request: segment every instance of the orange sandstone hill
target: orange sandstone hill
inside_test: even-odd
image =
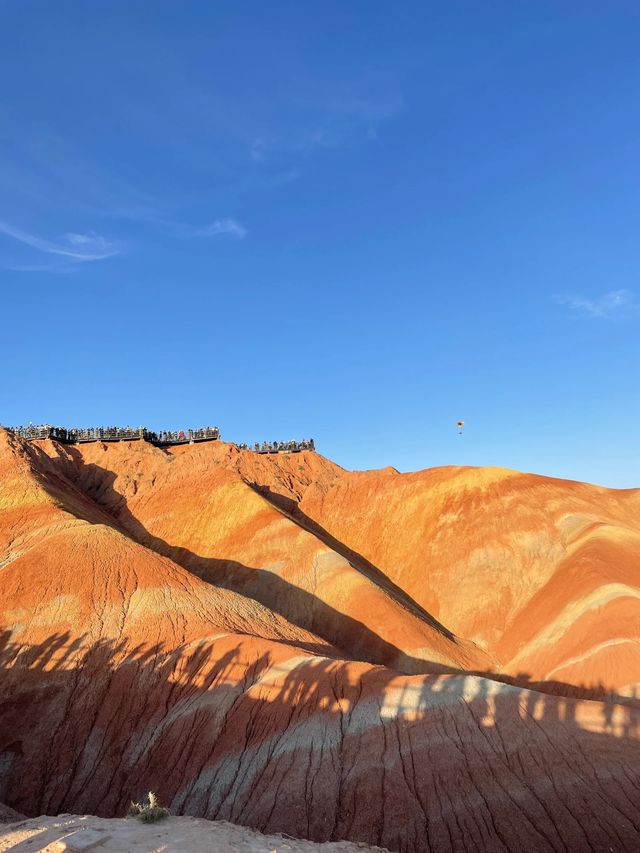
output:
[[[0,429],[0,801],[25,814],[69,812],[119,816],[150,788],[177,813],[228,820],[268,832],[282,832],[319,841],[344,839],[378,844],[392,850],[631,850],[640,847],[640,703],[634,701],[640,680],[638,492],[619,492],[494,469],[440,469],[402,476],[392,470],[349,474],[313,452],[262,457],[220,442],[162,450],[141,442],[63,446],[51,441],[25,442]]]
[[[248,485],[231,467],[219,464],[219,456],[230,446],[211,444],[186,446],[168,453],[143,442],[108,444],[94,443],[72,448],[43,441],[37,449],[39,468],[67,482],[69,493],[79,491],[111,519],[111,523],[128,538],[157,554],[162,554],[217,589],[232,590],[322,638],[352,658],[389,665],[407,672],[431,671],[434,663],[450,666],[485,667],[491,661],[484,651],[449,632],[403,592],[382,585],[290,518]],[[321,458],[312,452],[292,458],[311,457],[308,464],[319,465]]]
[[[640,490],[611,489],[501,469],[450,467],[402,475],[390,467],[379,471],[349,472],[323,466],[313,475],[292,476],[280,459],[270,457],[256,466],[245,455],[230,463],[245,479],[307,528],[340,549],[349,560],[379,573],[458,635],[472,641],[494,661],[495,671],[528,678],[547,689],[568,685],[634,697],[640,688]]]
[[[392,470],[346,474],[328,484],[309,484],[298,504],[299,510],[372,563],[457,634],[471,640],[497,660],[501,670],[512,675],[523,673],[536,682],[558,682],[634,696],[640,686],[640,490],[616,490],[499,469],[442,468],[403,476]]]

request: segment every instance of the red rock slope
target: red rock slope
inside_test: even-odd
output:
[[[100,507],[127,536],[172,560],[217,587],[233,589],[284,616],[289,621],[320,636],[349,656],[387,665],[409,672],[432,671],[434,663],[451,667],[487,668],[490,659],[472,644],[456,637],[402,593],[395,595],[392,590],[350,565],[347,560],[251,489],[231,467],[222,463],[233,448],[217,444],[187,446],[171,454],[141,442],[106,445],[97,443],[68,448],[46,442],[37,451],[50,454],[41,461]],[[313,454],[315,464],[329,466]]]
[[[268,567],[248,596],[234,590],[224,565],[223,586],[206,581],[203,560],[236,561],[244,547],[276,552],[278,528],[283,532],[278,560],[304,580],[307,536],[290,532],[290,522],[216,462],[202,479],[195,469],[208,470],[206,460],[173,467],[180,454],[151,463],[133,447],[121,446],[122,466],[92,460],[114,457],[97,445],[80,457],[65,448],[29,446],[0,434],[0,768],[0,800],[26,814],[73,812],[121,815],[130,799],[153,789],[175,812],[228,820],[269,832],[281,831],[315,840],[347,839],[379,844],[393,850],[633,850],[640,844],[639,713],[635,707],[545,695],[472,675],[443,673],[403,675],[387,667],[350,659],[316,634],[258,600],[281,574]],[[358,599],[344,594],[343,613]],[[292,616],[304,611],[297,600],[289,607]],[[201,554],[212,536],[214,556]],[[181,505],[184,533],[172,506]],[[153,477],[165,502],[156,504]],[[198,557],[191,572],[187,552]],[[439,631],[455,650],[458,642]],[[197,486],[200,501],[188,501]],[[242,557],[254,571],[260,564]]]
[[[442,468],[404,475],[392,470],[345,473],[324,481],[303,486],[292,510],[302,522],[347,546],[353,558],[370,562],[456,634],[484,648],[504,673],[525,673],[532,681],[558,682],[630,695],[640,694],[640,491],[614,490],[500,469]]]

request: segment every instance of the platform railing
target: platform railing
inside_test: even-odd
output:
[[[220,430],[216,427],[209,427],[184,431],[163,431],[157,432],[151,431],[144,427],[117,427],[113,426],[103,427],[74,428],[70,429],[48,425],[28,425],[30,426],[8,427],[9,431],[27,440],[37,440],[50,439],[65,443],[112,442],[142,440],[159,445],[168,445],[204,441],[220,440]]]
[[[261,443],[257,442],[251,447],[247,445],[238,445],[240,449],[250,450],[254,452],[264,454],[273,453],[300,452],[306,450],[315,451],[315,443],[313,439],[303,439],[299,441],[295,440],[268,442],[264,441]]]
[[[151,431],[142,426],[135,428],[129,426],[123,427],[110,426],[67,429],[59,426],[30,424],[27,426],[7,427],[8,430],[26,440],[40,440],[49,439],[63,443],[74,444],[93,442],[114,442],[142,440],[161,447],[220,440],[220,430],[216,427],[207,427],[196,429],[173,431]],[[304,439],[288,441],[257,442],[252,445],[236,444],[236,448],[261,454],[284,453],[295,453],[303,451],[315,451],[315,443],[313,439]]]

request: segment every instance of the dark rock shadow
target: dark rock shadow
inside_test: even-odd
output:
[[[0,780],[9,806],[28,815],[66,813],[123,816],[131,799],[142,799],[150,789],[177,814],[228,820],[270,833],[281,832],[318,841],[349,839],[405,852],[499,851],[633,850],[640,849],[640,730],[632,709],[600,707],[603,732],[581,729],[576,700],[523,692],[485,679],[469,682],[468,677],[404,677],[378,666],[354,676],[347,662],[312,657],[290,668],[274,647],[258,648],[234,636],[164,651],[158,646],[56,634],[31,647],[14,643],[8,632],[0,638]]]
[[[381,637],[360,621],[340,612],[311,593],[290,583],[272,571],[246,565],[230,559],[205,557],[153,535],[130,511],[126,497],[115,489],[116,473],[94,463],[86,464],[77,448],[65,447],[66,452],[75,460],[75,466],[66,466],[60,471],[78,496],[74,505],[65,507],[78,516],[96,521],[95,506],[101,514],[101,520],[124,533],[138,543],[171,560],[212,585],[236,592],[259,603],[293,623],[323,639],[343,657],[392,667],[408,673],[451,671],[445,665],[413,657]],[[455,637],[429,616],[427,622],[455,642]],[[76,479],[80,470],[85,484],[81,489]],[[322,646],[325,654],[332,652]]]
[[[293,521],[320,540],[328,547],[345,558],[354,568],[381,588],[410,611],[449,639],[455,641],[455,635],[420,605],[381,570],[359,553],[344,544],[302,511],[296,501],[273,491],[269,487],[253,483],[247,484]]]

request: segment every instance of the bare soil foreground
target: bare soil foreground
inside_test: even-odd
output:
[[[68,446],[47,440],[28,443],[0,429],[0,801],[28,816],[65,813],[120,817],[151,789],[173,812],[321,842],[350,840],[398,851],[595,851],[640,851],[640,491],[607,489],[499,469],[444,468],[403,475],[395,471],[347,472],[313,452],[263,457],[221,442],[162,449],[140,442]]]
[[[188,817],[170,817],[156,824],[145,824],[135,819],[107,819],[88,816],[65,815],[58,817],[38,817],[0,828],[0,853],[21,853],[26,850],[35,853],[130,853],[246,853],[355,853],[366,850],[383,852],[380,848],[346,842],[325,843],[321,844],[274,835],[267,836],[252,830],[221,821],[215,822]]]

